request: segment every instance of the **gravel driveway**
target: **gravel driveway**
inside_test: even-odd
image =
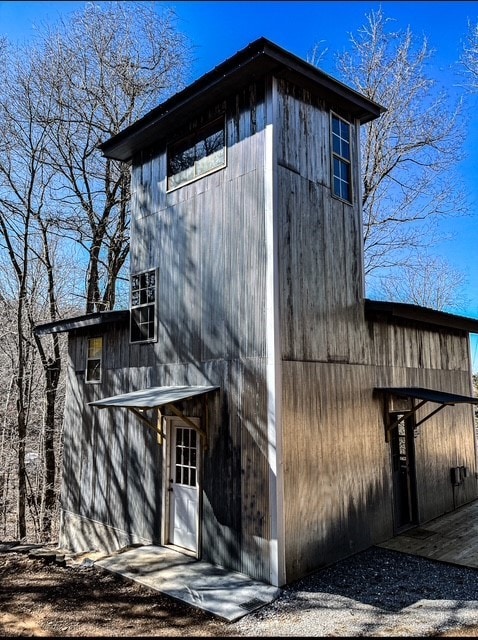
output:
[[[477,625],[475,633],[456,633],[456,635],[478,635],[478,570],[448,564],[377,547],[373,547],[285,588],[282,594],[275,602],[243,618],[234,624],[231,635],[280,636],[343,636],[347,637],[368,636],[432,636],[467,625]]]
[[[379,547],[371,548],[284,588],[278,599],[232,623],[225,622],[199,609],[97,567],[91,560],[74,562],[65,566],[28,557],[26,553],[6,552],[0,555],[0,637],[20,636],[131,637],[173,636],[244,637],[305,636],[326,637],[459,636],[478,637],[478,570],[444,563]]]

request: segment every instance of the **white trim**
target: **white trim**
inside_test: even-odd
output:
[[[355,200],[354,195],[354,186],[353,169],[354,171],[353,156],[352,135],[356,129],[355,124],[345,118],[330,110],[329,124],[330,138],[330,180],[330,192],[333,197],[350,206],[353,206]],[[333,117],[343,122],[349,126],[349,141],[348,139],[350,159],[334,153],[333,146],[334,135],[333,130]],[[340,194],[335,193],[334,184],[334,159],[335,155],[341,162],[347,163],[349,167],[349,181],[350,199],[343,198]]]
[[[130,273],[129,290],[129,308],[130,312],[129,321],[129,345],[152,343],[157,342],[158,338],[158,297],[159,289],[158,280],[159,270],[156,266],[151,268]],[[132,306],[132,281],[133,277],[141,275],[154,272],[155,276],[155,296],[154,303],[148,303]],[[133,310],[144,308],[153,305],[154,309],[154,334],[153,338],[149,338],[142,340],[132,340]]]
[[[282,418],[281,403],[282,392],[281,375],[280,322],[279,303],[279,270],[277,208],[277,167],[275,163],[275,152],[276,144],[275,123],[277,110],[277,80],[272,77],[272,83],[266,90],[266,119],[264,149],[264,177],[266,260],[266,322],[267,332],[266,339],[267,359],[266,370],[267,390],[268,450],[269,472],[269,499],[271,540],[269,549],[270,569],[270,583],[275,586],[280,586],[285,583],[284,513],[283,498]]]
[[[86,346],[86,360],[85,375],[84,379],[86,384],[99,384],[102,382],[103,372],[104,348],[105,341],[103,335],[96,335],[87,337]],[[89,380],[88,377],[88,365],[90,360],[96,360],[99,358],[89,358],[89,344],[91,340],[97,340],[101,340],[101,352],[99,360],[99,370],[100,374],[99,379]]]
[[[169,174],[168,170],[169,160],[169,150],[171,146],[194,135],[194,131],[177,139],[172,142],[167,144],[166,149],[166,193],[170,193],[184,186],[192,183],[204,177],[212,174],[227,167],[227,142],[226,119],[226,114],[224,113],[206,122],[197,128],[197,132],[218,120],[223,119],[224,145],[224,163],[209,170],[193,176],[192,178],[185,180],[176,185],[169,187]]]
[[[163,439],[162,490],[162,511],[161,542],[163,546],[173,547],[178,551],[187,555],[192,555],[198,559],[200,556],[201,542],[202,538],[201,534],[202,518],[202,491],[203,443],[199,435],[197,435],[197,453],[196,466],[197,474],[196,479],[198,491],[198,503],[196,527],[196,550],[194,551],[173,546],[169,541],[170,537],[170,502],[171,492],[169,491],[171,474],[172,436],[172,429],[175,423],[178,423],[185,428],[192,428],[177,416],[161,416],[163,431],[167,436]],[[201,423],[200,418],[188,417],[188,419],[199,427]]]

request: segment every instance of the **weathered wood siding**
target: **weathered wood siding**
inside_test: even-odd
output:
[[[65,406],[64,429],[64,477],[62,491],[63,525],[62,530],[63,544],[75,549],[98,548],[112,549],[134,542],[160,542],[161,477],[158,473],[161,463],[161,453],[155,434],[124,409],[98,409],[87,405],[90,402],[135,388],[136,380],[130,380],[118,357],[120,353],[127,357],[128,332],[110,330],[104,336],[106,357],[103,364],[103,382],[99,384],[84,384],[87,336],[80,333],[70,337],[70,358],[68,390]]]
[[[168,385],[220,385],[220,391],[203,400],[180,403],[184,415],[200,418],[209,435],[203,461],[201,548],[202,559],[268,581],[282,560],[273,549],[284,547],[287,582],[392,536],[394,532],[390,446],[385,440],[383,399],[372,392],[376,386],[420,386],[471,395],[467,335],[444,329],[364,317],[362,241],[358,163],[353,163],[354,201],[349,205],[330,195],[330,105],[283,80],[255,82],[197,116],[199,120],[226,114],[227,167],[167,193],[166,186],[166,146],[170,139],[155,141],[132,162],[132,212],[131,271],[158,270],[158,342],[130,345],[127,329],[106,332],[102,384],[85,385],[86,333],[71,335],[69,385],[66,405],[63,510],[65,546],[101,545],[115,547],[137,541],[160,542],[163,491],[162,454],[155,435],[125,409],[93,409],[88,401],[146,387]],[[421,426],[415,442],[419,517],[422,523],[478,497],[472,407],[461,405],[446,408]],[[283,456],[276,496],[271,496],[269,432],[277,427]],[[278,291],[265,291],[270,277],[272,235],[277,243]],[[464,465],[470,472],[463,485],[453,491],[448,469]],[[270,373],[279,358],[281,394],[276,415]],[[272,325],[279,328],[278,353],[268,353]],[[359,126],[352,124],[352,159],[359,156]],[[272,541],[275,514],[284,526],[284,540]],[[187,132],[190,123],[181,123],[182,130],[170,131],[172,137]],[[279,318],[271,318],[271,304]]]
[[[162,485],[160,453],[154,434],[124,409],[99,409],[85,407],[88,401],[149,386],[195,384],[220,385],[221,391],[208,401],[208,416],[204,415],[201,401],[179,404],[185,414],[207,420],[208,443],[203,462],[202,529],[202,559],[269,581],[270,528],[267,423],[265,280],[264,153],[265,91],[263,81],[252,85],[210,109],[205,118],[225,111],[227,138],[227,167],[168,193],[166,184],[166,140],[159,140],[132,163],[133,210],[131,252],[132,272],[158,268],[158,341],[150,345],[130,345],[127,333],[109,337],[102,384],[85,386],[81,375],[71,372],[73,392],[68,410],[76,427],[75,413],[83,412],[84,435],[78,434],[78,448],[70,447],[66,463],[68,480],[80,473],[81,482],[70,484],[64,498],[64,509],[105,524],[123,540],[125,531],[139,538],[159,541]],[[74,368],[84,368],[86,337],[72,338]]]
[[[363,291],[362,258],[362,234],[359,196],[355,195],[353,205],[331,196],[330,108],[309,94],[285,83],[280,83],[278,92],[277,149],[277,192],[278,196],[277,221],[279,230],[280,282],[280,328],[283,359],[290,360],[349,361],[355,360],[356,340],[356,327],[360,326]],[[351,125],[351,154],[354,159],[358,151],[358,125]],[[357,163],[352,162],[353,184],[357,187],[359,178]]]
[[[334,107],[284,82],[278,83],[277,162],[277,222],[278,226],[280,325],[283,391],[282,396],[282,446],[284,466],[284,511],[286,579],[290,581],[394,535],[390,446],[385,439],[383,398],[373,393],[375,386],[418,386],[471,395],[468,338],[464,333],[410,323],[365,320],[363,312],[362,238],[358,167],[355,161],[353,179],[355,188],[353,205],[345,203],[331,196],[330,109]],[[473,413],[471,405],[459,405],[445,408],[421,426],[415,444],[419,520],[423,523],[477,497],[477,489]],[[466,466],[470,472],[463,485],[454,489],[450,481],[450,466]],[[358,158],[358,124],[352,137],[352,158]],[[417,416],[418,420],[437,406],[426,405]]]
[[[288,361],[283,363],[283,381],[284,516],[286,551],[286,573],[288,582],[339,559],[370,546],[374,542],[392,535],[390,482],[388,471],[388,450],[384,439],[383,416],[379,402],[372,402],[373,369],[365,366]]]
[[[468,334],[444,328],[432,328],[407,322],[387,323],[376,320],[367,322],[366,333],[366,346],[367,362],[376,365],[376,386],[419,386],[469,396],[473,396]],[[425,522],[478,497],[475,433],[474,429],[473,404],[458,404],[446,407],[419,427],[415,443],[419,521]],[[454,466],[466,466],[470,472],[462,485],[453,489],[450,480],[450,469]],[[418,421],[430,413],[438,405],[427,403],[417,414]]]
[[[364,364],[347,364],[291,361],[283,363],[284,504],[287,580],[291,581],[311,571],[391,537],[394,533],[390,446],[385,439],[383,398],[372,393],[376,386],[420,386],[471,396],[467,338],[444,331],[374,322],[363,326],[361,342]],[[419,522],[424,523],[478,497],[476,474],[475,442],[472,406],[465,404],[446,407],[420,426],[415,442]],[[469,473],[462,486],[454,488],[449,480],[451,466],[467,466]],[[437,405],[427,404],[417,413],[417,421],[429,414]],[[432,351],[437,348],[424,366],[424,344]]]

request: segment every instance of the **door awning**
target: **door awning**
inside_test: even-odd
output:
[[[377,387],[376,391],[393,394],[402,397],[414,398],[447,405],[452,405],[462,403],[478,404],[478,397],[467,396],[425,388],[417,387]]]
[[[153,387],[123,394],[109,397],[89,403],[90,405],[98,407],[121,407],[141,409],[147,409],[156,408],[192,397],[219,389],[219,386],[165,386],[161,387]]]
[[[155,409],[165,406],[173,413],[201,435],[206,439],[206,433],[184,415],[175,405],[175,403],[196,396],[202,395],[219,389],[219,386],[163,386],[161,387],[152,387],[114,396],[108,397],[88,403],[89,405],[101,408],[115,407],[122,408],[126,408],[136,415],[139,419],[156,432],[162,437],[164,435],[161,429],[151,420],[147,416],[144,412],[150,409]]]
[[[419,400],[418,404],[414,404],[410,410],[405,412],[397,418],[390,422],[386,419],[386,441],[389,441],[391,430],[397,427],[401,421],[405,421],[409,417],[415,413],[428,402],[440,405],[423,418],[414,425],[416,427],[423,423],[445,407],[447,406],[464,403],[478,405],[478,397],[468,396],[426,388],[418,387],[378,387],[373,390],[383,394],[389,401],[392,396],[396,396],[404,398],[409,398],[413,400]],[[389,406],[387,406],[387,419],[389,415]]]

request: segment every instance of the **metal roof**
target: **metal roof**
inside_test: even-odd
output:
[[[380,317],[387,317],[393,320],[401,319],[406,320],[456,329],[471,333],[478,333],[478,319],[411,304],[377,300],[365,299],[364,302],[365,314],[371,319],[380,319]]]
[[[336,108],[342,108],[364,123],[376,118],[385,111],[383,107],[309,63],[262,37],[253,42],[176,94],[119,133],[99,145],[105,156],[122,161],[129,161],[138,151],[164,136],[171,136],[171,125],[190,116],[196,116],[199,109],[205,108],[213,102],[221,100],[233,91],[269,73],[293,81],[307,89],[318,92]]]
[[[54,333],[67,332],[78,329],[108,324],[119,323],[126,323],[129,319],[129,310],[116,310],[110,311],[100,312],[58,320],[53,322],[37,325],[34,330],[36,335],[45,335]]]
[[[463,403],[478,404],[478,397],[467,396],[431,389],[419,387],[378,387],[374,390],[381,392],[388,393],[398,396],[419,399],[441,404],[451,405]]]
[[[150,409],[177,402],[195,396],[203,394],[219,389],[219,386],[162,386],[160,387],[152,387],[110,397],[88,403],[90,405],[102,408],[107,407],[121,407],[141,409]]]

